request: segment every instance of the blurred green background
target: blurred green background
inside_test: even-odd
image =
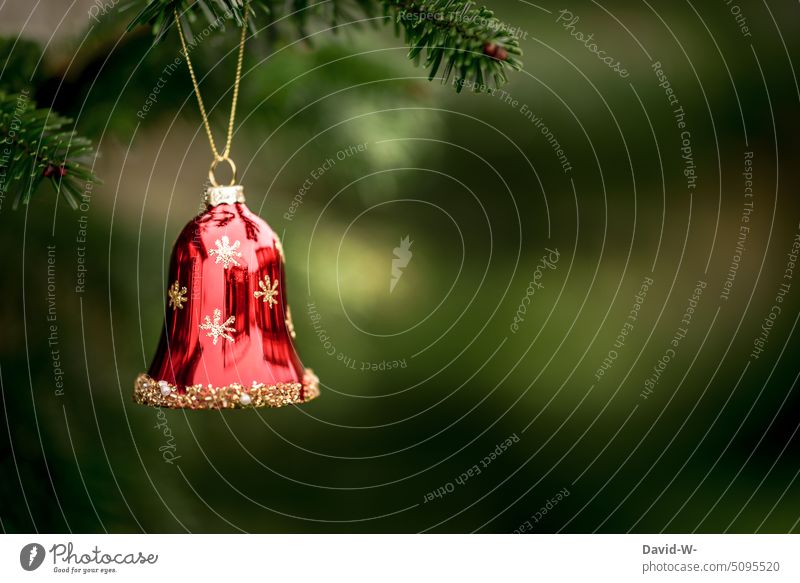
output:
[[[198,210],[210,155],[185,68],[174,70],[149,112],[137,115],[179,48],[175,35],[153,48],[147,29],[124,33],[131,11],[88,18],[92,2],[48,1],[47,6],[14,0],[0,8],[0,34],[5,40],[0,86],[8,90],[30,89],[35,100],[75,119],[77,129],[96,143],[99,184],[77,212],[44,187],[26,208],[0,207],[3,258],[0,374],[3,414],[0,519],[5,532],[515,532],[788,532],[800,521],[796,336],[800,283],[784,277],[800,219],[798,172],[800,10],[796,3],[708,3],[494,1],[498,17],[521,28],[525,67],[500,93],[458,95],[413,66],[390,27],[342,25],[337,33],[315,33],[313,44],[286,42],[265,31],[248,45],[234,150],[250,205],[283,237],[298,354],[322,379],[322,398],[301,408],[213,413],[160,412],[131,403],[132,385],[155,351],[165,307],[166,267],[175,236]],[[227,119],[235,33],[210,35],[193,53],[220,141]],[[683,109],[697,181],[689,188],[681,132],[655,69],[658,61]],[[392,251],[408,235],[414,256],[391,294]],[[623,79],[569,32],[583,32],[630,72]],[[329,157],[337,162],[312,184],[288,220],[296,192]],[[758,359],[752,350],[774,305],[781,307]],[[682,322],[698,280],[706,285],[688,326]],[[746,199],[744,170],[747,152],[752,152],[753,198]],[[312,327],[310,303],[334,349],[328,351]],[[511,329],[532,280],[538,283],[522,316]],[[558,251],[558,261],[536,270],[547,249]],[[722,293],[733,262],[737,267],[727,300]],[[336,154],[361,143],[364,151],[340,160]],[[519,438],[493,458],[489,455],[511,435]],[[638,296],[645,296],[635,321],[628,318]],[[54,288],[48,292],[48,256],[54,266]],[[561,9],[579,18],[568,30]],[[80,266],[85,265],[85,289],[77,290]],[[776,300],[781,283],[791,284],[781,303]],[[58,390],[56,360],[63,372],[63,391]],[[742,225],[750,228],[737,251]]]

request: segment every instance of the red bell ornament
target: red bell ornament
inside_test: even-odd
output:
[[[140,404],[158,407],[194,409],[223,409],[251,407],[276,407],[307,402],[319,395],[318,379],[310,369],[304,369],[293,346],[294,332],[286,296],[283,250],[279,239],[269,226],[246,206],[242,186],[212,186],[206,193],[207,209],[184,228],[174,247],[169,272],[165,325],[158,349],[147,374],[140,375],[135,383],[134,400]]]

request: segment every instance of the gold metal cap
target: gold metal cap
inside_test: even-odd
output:
[[[244,203],[245,199],[243,186],[239,185],[231,186],[215,186],[209,187],[206,191],[204,199],[206,204],[209,208],[222,204]]]

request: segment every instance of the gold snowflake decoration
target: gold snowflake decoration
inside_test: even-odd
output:
[[[278,251],[282,261],[285,263],[285,259],[283,247],[281,242],[279,238],[276,236],[274,240],[275,247]]]
[[[215,262],[218,264],[222,262],[224,269],[228,269],[231,264],[237,266],[241,265],[234,259],[237,257],[243,257],[241,253],[237,251],[240,246],[240,242],[237,240],[231,245],[228,236],[224,236],[219,240],[215,240],[216,249],[212,249],[208,252],[211,256],[215,256]]]
[[[224,323],[220,323],[222,314],[220,309],[215,309],[213,323],[209,316],[205,316],[205,322],[199,326],[200,329],[209,331],[207,336],[213,338],[213,344],[216,345],[220,337],[224,338],[230,342],[234,342],[234,338],[227,333],[230,332],[235,332],[235,328],[228,326],[235,322],[235,316],[230,316]]]
[[[286,313],[285,322],[288,331],[292,339],[296,338],[296,334],[293,323],[290,307],[286,306]]]
[[[169,306],[173,308],[173,311],[183,308],[183,304],[187,301],[187,287],[180,287],[178,279],[176,280],[168,290],[169,302]]]
[[[263,281],[259,281],[259,285],[262,290],[254,292],[254,297],[258,298],[263,296],[263,301],[268,302],[270,308],[277,304],[277,300],[275,299],[278,294],[277,288],[279,284],[278,279],[274,280],[271,284],[269,275],[265,275]]]

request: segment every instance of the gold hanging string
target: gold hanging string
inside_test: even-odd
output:
[[[233,174],[230,186],[236,185],[236,167],[229,156],[231,148],[238,95],[242,69],[247,26],[248,10],[248,0],[244,1],[243,7],[244,13],[233,92],[231,110],[225,147],[221,155],[215,143],[195,72],[189,54],[177,8],[174,8],[174,16],[182,47],[194,89],[203,122],[214,158],[209,171],[209,179],[213,186],[219,186],[216,181],[214,172],[219,162],[227,162],[230,166]]]

